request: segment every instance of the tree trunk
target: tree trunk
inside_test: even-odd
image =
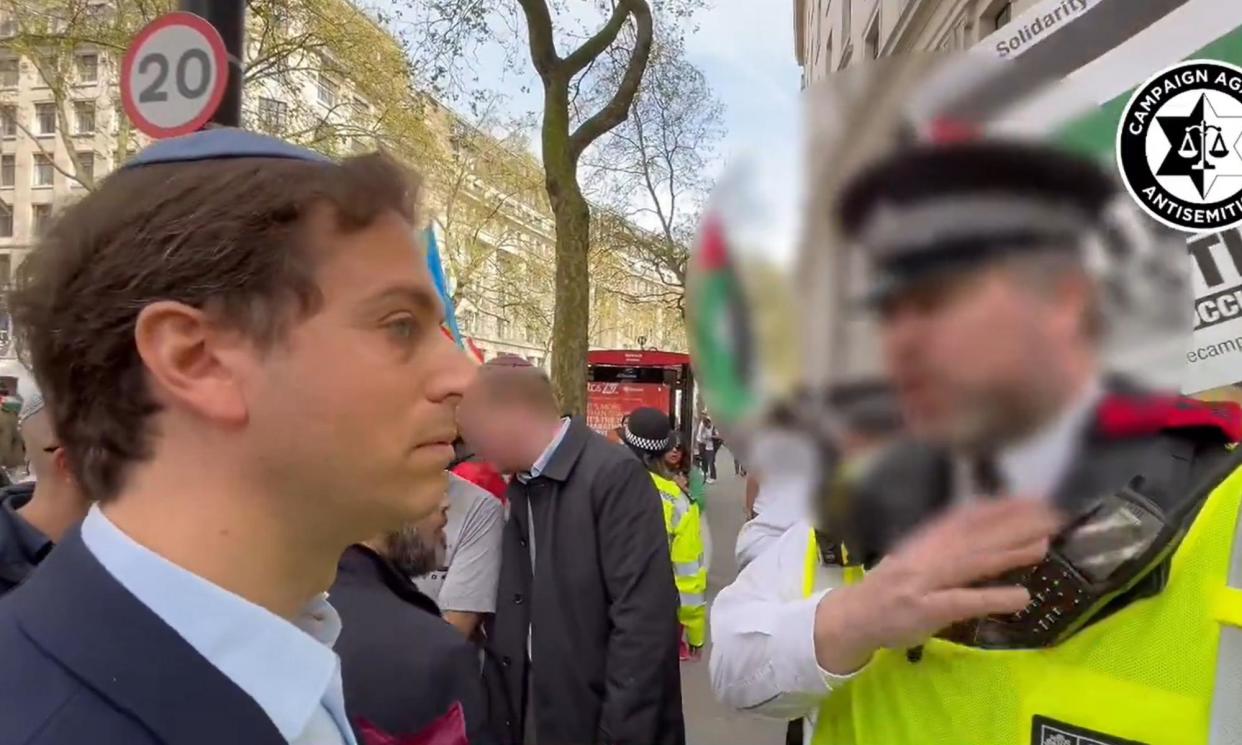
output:
[[[561,196],[552,203],[556,225],[556,258],[555,307],[552,338],[552,378],[554,389],[564,411],[574,416],[585,415],[586,383],[586,360],[589,342],[588,334],[590,309],[589,296],[590,283],[588,269],[590,214],[588,204],[579,189],[574,174],[558,176],[549,171],[548,178],[549,192],[556,191]]]

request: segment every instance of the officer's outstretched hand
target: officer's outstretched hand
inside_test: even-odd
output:
[[[815,627],[816,656],[821,668],[835,674],[849,674],[863,667],[877,649],[914,647],[953,623],[987,615],[1017,612],[1029,603],[1028,590],[1019,586],[979,587],[978,583],[998,576],[1007,571],[1036,564],[1047,552],[1049,538],[1058,531],[1063,521],[1050,506],[1035,500],[1007,499],[963,506],[929,523],[886,557],[857,584],[832,590],[824,596],[817,609]]]

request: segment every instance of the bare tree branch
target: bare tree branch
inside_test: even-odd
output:
[[[605,133],[614,128],[626,119],[630,106],[639,87],[649,58],[653,39],[653,22],[650,8],[645,0],[622,0],[618,7],[626,6],[636,22],[636,40],[623,75],[612,97],[603,108],[580,124],[570,137],[569,148],[571,159],[576,160],[585,148]]]
[[[615,5],[607,22],[603,27],[564,59],[564,71],[568,78],[580,72],[604,53],[607,49],[616,39],[621,29],[625,24],[631,13],[628,3],[621,2]]]
[[[526,18],[531,59],[536,71],[545,82],[558,73],[561,62],[556,50],[551,17],[546,0],[517,0]]]

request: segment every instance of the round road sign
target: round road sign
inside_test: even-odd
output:
[[[198,130],[211,119],[224,96],[229,69],[227,52],[219,32],[205,19],[187,12],[172,12],[159,17],[146,26],[136,35],[126,52],[122,63],[121,94],[125,112],[140,131],[154,138],[176,137]]]

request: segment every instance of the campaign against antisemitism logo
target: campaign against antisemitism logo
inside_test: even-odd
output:
[[[1219,231],[1242,223],[1242,121],[1242,68],[1214,60],[1192,60],[1174,65],[1151,78],[1134,92],[1124,111],[1118,127],[1117,160],[1124,185],[1148,214],[1165,224],[1187,232]]]

